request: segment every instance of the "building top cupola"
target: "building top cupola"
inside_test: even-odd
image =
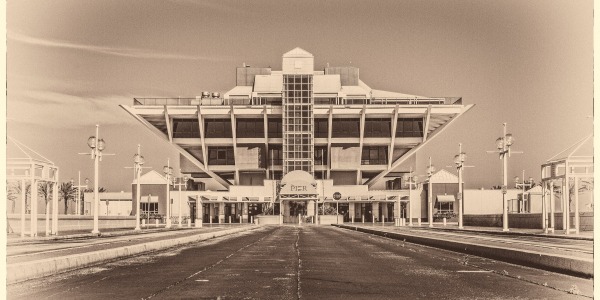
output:
[[[310,53],[298,47],[286,53],[282,57],[282,70],[283,74],[314,74],[314,56]]]

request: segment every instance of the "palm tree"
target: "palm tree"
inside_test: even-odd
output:
[[[48,184],[47,182],[40,182],[39,184],[38,191],[45,201],[46,208],[47,207],[49,199],[50,200],[53,190],[52,184]]]
[[[74,200],[75,198],[75,190],[73,186],[70,182],[64,182],[60,185],[59,190],[60,197],[59,195],[60,200],[64,200],[65,206],[65,214],[67,214],[68,205],[68,201],[70,200]]]
[[[17,198],[21,195],[21,183],[19,182],[13,182],[7,186],[7,199],[12,202],[11,212],[14,213],[14,210],[16,203]],[[26,213],[30,212],[27,209],[29,205],[28,198],[30,197],[31,193],[31,188],[30,190],[31,185],[26,183],[25,186],[26,191],[25,204],[25,211]]]
[[[17,198],[18,198],[21,192],[21,187],[19,182],[11,182],[7,184],[7,200],[11,202],[11,203],[10,210],[9,208],[10,213],[14,213]]]

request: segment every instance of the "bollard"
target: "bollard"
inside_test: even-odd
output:
[[[382,217],[381,224],[382,222],[382,226],[386,226],[384,225],[385,221],[385,217]]]
[[[354,216],[352,216],[351,221],[352,224],[354,224]]]
[[[363,225],[365,220],[364,219],[364,215],[362,215],[362,221]]]
[[[229,223],[231,224],[232,223],[232,219],[230,214],[229,219]]]
[[[187,219],[187,227],[190,228],[191,226],[191,219]]]
[[[446,219],[444,216],[443,221],[443,225],[445,228],[446,224]]]
[[[146,225],[145,222],[146,224],[146,220],[144,219],[142,219],[142,227]]]
[[[239,223],[242,224],[242,216],[240,215],[239,219]]]
[[[155,219],[155,223],[156,227],[159,227],[159,220],[157,219]]]
[[[375,218],[373,215],[372,220],[373,226],[375,226]]]
[[[252,215],[251,217],[250,221],[251,219],[251,224],[254,224],[254,220]]]
[[[298,214],[298,221],[300,226],[302,222],[301,221],[301,216],[302,215]]]

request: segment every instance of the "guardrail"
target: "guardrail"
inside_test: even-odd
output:
[[[229,99],[221,98],[181,98],[134,98],[133,105],[136,106],[195,106],[199,105],[204,106],[255,105],[263,105],[282,106],[281,98],[276,98],[280,101],[272,100],[264,100],[267,98],[233,98]],[[379,98],[375,99],[367,98],[363,99],[347,98],[333,98],[327,101],[319,100],[316,97],[315,102],[318,105],[393,105],[397,104],[404,105],[430,105],[428,104],[442,105],[446,103],[445,98],[428,98],[424,99],[404,98]]]

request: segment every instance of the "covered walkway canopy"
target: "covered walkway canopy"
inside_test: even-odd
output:
[[[46,200],[50,197],[51,190],[52,208],[50,211],[50,201],[46,201],[46,206],[45,212],[46,218],[46,235],[58,233],[58,195],[59,169],[49,160],[40,154],[12,137],[8,136],[7,145],[7,168],[6,172],[8,189],[8,200],[13,202],[13,209],[16,205],[16,200],[20,197],[20,205],[21,223],[20,233],[23,238],[25,235],[25,216],[27,211],[26,196],[30,194],[29,212],[30,216],[30,233],[31,237],[37,236],[38,196],[40,192],[45,193]],[[52,210],[52,223],[51,230],[49,224],[50,212]]]
[[[575,226],[575,232],[579,233],[580,228],[579,219],[579,190],[583,181],[586,180],[588,188],[593,188],[593,179],[594,175],[593,164],[593,134],[590,134],[581,140],[555,155],[541,166],[542,184],[543,191],[542,195],[543,203],[542,207],[543,223],[544,229],[548,231],[547,210],[546,198],[549,193],[551,214],[550,221],[550,228],[553,232],[555,227],[554,215],[555,201],[554,199],[555,193],[561,195],[561,199],[562,223],[565,234],[569,234],[571,228],[570,223],[570,210],[571,202],[574,202],[574,206],[575,214],[574,218]]]

